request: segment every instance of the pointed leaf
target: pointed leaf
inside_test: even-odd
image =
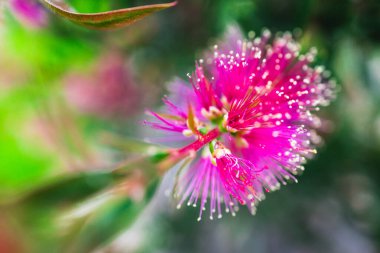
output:
[[[29,204],[41,206],[53,206],[72,203],[87,197],[118,182],[118,181],[124,176],[108,172],[89,172],[85,173],[72,174],[65,176],[63,176],[34,189],[17,199],[14,204]]]
[[[73,10],[70,6],[64,3],[60,0],[38,0],[43,4],[57,14],[75,23],[88,28],[102,30],[109,29],[118,28],[129,25],[147,16],[156,12],[173,6],[177,4],[176,1],[168,3],[147,5],[110,11],[105,12],[93,13],[78,13]]]
[[[107,199],[95,210],[90,215],[76,221],[79,224],[74,224],[76,229],[71,231],[66,239],[63,252],[81,253],[82,252],[92,252],[96,249],[107,244],[118,235],[129,228],[133,224],[137,217],[143,210],[152,198],[157,188],[159,181],[157,178],[151,182],[147,187],[144,199],[137,201],[132,199],[127,196],[115,195],[110,195],[106,196]]]
[[[155,165],[148,159],[144,156],[142,156],[137,158],[125,160],[116,167],[111,170],[97,171],[90,171],[65,175],[52,179],[44,184],[32,189],[25,193],[6,200],[5,202],[0,200],[0,209],[2,206],[21,205],[34,205],[47,207],[47,206],[51,207],[71,204],[81,200],[109,187],[116,184],[126,177],[130,170],[138,168],[145,168],[145,173],[149,170],[155,171]]]

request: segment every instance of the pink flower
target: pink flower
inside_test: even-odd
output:
[[[31,0],[10,0],[10,7],[13,13],[20,22],[27,26],[31,28],[39,28],[45,26],[47,23],[47,14],[45,10],[43,8],[38,2],[39,1]]]
[[[234,215],[239,203],[246,206],[253,213],[258,202],[264,199],[264,192],[276,190],[288,181],[297,181],[295,176],[304,169],[303,164],[316,153],[314,140],[316,135],[315,129],[319,127],[320,121],[314,113],[321,106],[326,106],[334,96],[334,83],[327,80],[323,67],[311,67],[316,52],[314,48],[305,54],[300,54],[300,47],[288,32],[272,39],[268,30],[264,31],[262,36],[249,40],[244,40],[237,28],[231,28],[225,43],[215,47],[212,53],[206,53],[206,60],[199,60],[190,79],[192,90],[182,81],[174,81],[177,93],[164,100],[167,108],[164,113],[151,113],[157,120],[146,123],[155,128],[169,132],[173,132],[194,141],[183,148],[171,150],[171,158],[193,157],[194,161],[180,172],[180,176],[174,194],[179,197],[179,208],[186,200],[188,205],[196,205],[200,201],[200,220],[209,198],[210,218],[217,212],[218,218],[222,216],[222,204],[226,211]]]

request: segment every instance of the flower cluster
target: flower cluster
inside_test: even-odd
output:
[[[192,157],[194,161],[181,171],[174,194],[179,198],[178,208],[184,203],[195,206],[200,203],[199,221],[206,208],[206,204],[209,199],[210,218],[222,216],[222,209],[235,215],[239,204],[244,205],[253,213],[258,202],[264,199],[264,193],[275,190],[288,181],[297,181],[295,176],[304,169],[303,164],[316,153],[314,140],[318,139],[315,130],[320,124],[319,118],[313,114],[321,106],[326,106],[334,96],[334,83],[327,80],[328,76],[322,66],[311,67],[317,50],[313,49],[304,54],[300,54],[300,45],[295,42],[289,33],[278,35],[273,38],[267,29],[260,36],[246,41],[236,28],[231,28],[224,42],[206,54],[205,59],[198,60],[193,74],[189,75],[190,86],[185,81],[177,80],[172,84],[173,93],[169,98],[165,98],[166,110],[162,113],[150,112],[157,120],[146,123],[155,128],[176,134],[193,142],[184,147],[170,151],[170,156],[179,158]]]

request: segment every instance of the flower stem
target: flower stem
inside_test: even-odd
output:
[[[213,140],[219,137],[221,133],[219,129],[217,127],[206,134],[204,135],[199,135],[198,139],[194,142],[174,152],[178,155],[186,155],[191,152],[195,152],[197,151],[205,145],[212,141]]]
[[[182,148],[169,151],[169,156],[165,159],[162,161],[158,163],[158,168],[161,173],[165,172],[166,171],[180,161],[185,157],[193,153],[194,153],[200,149],[205,145],[209,143],[220,136],[221,135],[221,131],[217,128],[215,128],[204,135],[200,134],[199,136],[198,134],[198,139],[194,142]]]

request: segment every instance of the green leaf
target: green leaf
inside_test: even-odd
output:
[[[130,227],[152,198],[158,186],[159,180],[155,178],[147,187],[144,198],[140,200],[133,200],[127,196],[124,196],[117,193],[111,193],[105,194],[91,200],[90,202],[84,203],[84,206],[80,206],[80,213],[84,214],[83,210],[89,210],[89,207],[96,207],[83,216],[76,219],[75,211],[67,218],[63,220],[63,224],[70,224],[69,230],[61,229],[67,233],[63,247],[63,252],[79,253],[84,252],[92,252],[96,249],[105,245],[111,241],[118,235]],[[70,221],[70,217],[74,217],[75,218]]]
[[[15,204],[27,204],[41,206],[58,206],[70,204],[76,202],[112,185],[120,180],[124,176],[113,173],[107,172],[89,172],[85,173],[72,174],[58,178],[52,182],[50,182],[29,192],[17,200]]]
[[[111,29],[123,27],[131,24],[147,16],[156,12],[176,5],[178,3],[176,1],[168,3],[147,5],[130,8],[121,9],[110,11],[95,13],[78,13],[73,10],[70,6],[60,1],[54,0],[38,0],[44,5],[55,13],[75,23],[88,28],[100,30]]]
[[[152,198],[153,198],[154,195],[157,189],[160,182],[161,181],[157,178],[158,179],[153,180],[148,186],[146,190],[145,196],[145,200],[148,201]]]
[[[90,171],[58,176],[58,177],[32,189],[25,193],[5,201],[0,199],[0,209],[2,206],[19,205],[26,205],[50,207],[59,207],[63,205],[69,205],[86,198],[118,183],[129,175],[130,171],[137,168],[144,168],[144,172],[152,178],[156,177],[156,165],[151,162],[146,156],[143,156],[132,159],[128,159],[122,162],[111,170],[95,171]]]

